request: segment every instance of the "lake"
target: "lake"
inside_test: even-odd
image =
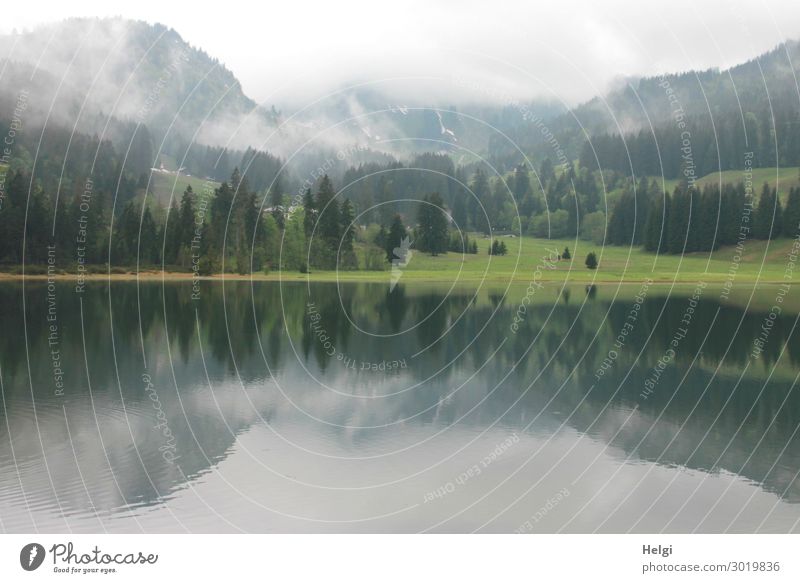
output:
[[[710,286],[672,288],[653,284],[497,288],[374,283],[226,282],[91,282],[78,294],[72,282],[0,282],[2,413],[0,424],[0,530],[16,532],[797,532],[800,519],[800,392],[795,388],[800,366],[800,334],[795,333],[798,312],[775,286],[726,292]]]

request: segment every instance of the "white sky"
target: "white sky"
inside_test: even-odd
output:
[[[800,6],[796,0],[714,0],[626,1],[557,0],[544,3],[533,0],[405,0],[397,2],[341,0],[320,2],[284,1],[167,2],[163,0],[105,0],[35,1],[8,2],[3,5],[0,31],[19,30],[71,16],[120,16],[162,23],[177,30],[185,39],[226,64],[239,78],[247,95],[266,103],[290,103],[296,95],[330,90],[350,83],[394,76],[458,77],[506,96],[527,97],[543,94],[570,102],[590,98],[619,77],[734,65],[771,48],[785,39],[800,38]],[[444,98],[454,89],[451,81],[440,85]]]

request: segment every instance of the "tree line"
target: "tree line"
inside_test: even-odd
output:
[[[671,195],[658,192],[654,184],[642,179],[637,189],[624,192],[615,206],[608,223],[607,242],[616,245],[641,245],[648,251],[674,254],[697,251],[710,251],[724,245],[735,245],[747,239],[768,240],[786,237],[795,238],[800,230],[800,187],[792,187],[789,191],[785,203],[781,201],[775,189],[765,183],[758,198],[746,190],[745,183],[717,185],[707,185],[701,189],[684,185],[677,186]]]

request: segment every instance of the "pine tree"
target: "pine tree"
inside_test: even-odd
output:
[[[552,162],[549,158],[545,158],[542,162],[540,167],[539,176],[541,181],[544,186],[555,178],[555,174],[554,167]]]
[[[265,274],[271,269],[278,269],[282,250],[281,247],[281,232],[272,214],[265,215],[262,221],[263,242],[262,251],[263,261],[261,267]],[[254,262],[254,270],[257,268]]]
[[[276,177],[270,188],[270,202],[272,209],[271,213],[279,229],[283,230],[285,226],[285,220],[283,206],[282,184],[279,176]]]
[[[263,222],[261,218],[260,208],[255,192],[249,191],[244,195],[243,226],[240,242],[241,248],[239,254],[239,273],[249,273],[262,270],[265,255],[263,247],[264,239]]]
[[[524,165],[518,165],[514,170],[512,191],[513,191],[515,199],[518,205],[522,204],[527,198],[531,191],[530,181],[528,173]]]
[[[311,232],[308,237],[311,247],[310,256],[313,267],[324,269],[335,269],[337,261],[337,253],[340,243],[341,232],[340,211],[333,185],[328,176],[324,175],[319,184],[318,190],[313,204],[315,213],[316,222],[311,228]]]
[[[656,197],[650,207],[645,226],[643,237],[643,244],[645,249],[650,252],[661,253],[665,251],[666,247],[667,237],[668,217],[665,211],[669,208],[670,200],[668,195],[664,193],[663,197]]]
[[[241,175],[238,166],[233,169],[230,179],[230,188],[235,192],[240,188],[241,182]]]
[[[342,233],[341,242],[339,249],[339,267],[343,269],[358,269],[358,263],[354,249],[354,244],[355,230],[357,227],[354,222],[355,214],[351,203],[348,199],[344,199],[341,206],[340,215],[340,232]]]
[[[305,238],[309,239],[316,226],[316,221],[317,211],[315,205],[313,196],[310,188],[305,191],[303,199],[304,217],[303,225],[304,229]]]
[[[177,256],[176,260],[184,267],[189,265],[191,252],[198,252],[199,241],[195,240],[195,236],[201,225],[195,224],[194,195],[191,186],[187,186],[182,197],[176,219],[173,219],[170,215],[170,221],[175,220],[177,224],[176,242],[177,252]],[[193,245],[193,240],[195,249],[192,249]]]
[[[385,239],[384,245],[387,261],[390,262],[395,259],[394,249],[401,247],[403,239],[407,236],[405,227],[399,214],[395,214],[393,218],[389,231]]]
[[[700,196],[698,208],[698,219],[697,223],[698,231],[696,235],[696,239],[697,249],[701,251],[712,251],[719,247],[721,236],[721,213],[722,197],[719,193],[718,186],[715,185],[705,188]]]
[[[425,197],[424,202],[419,206],[418,215],[419,230],[418,241],[418,247],[434,256],[446,252],[448,244],[448,221],[444,212],[444,204],[438,192]]]
[[[586,257],[585,264],[588,269],[593,270],[597,268],[598,264],[597,258],[594,252],[589,252]]]
[[[754,227],[754,234],[756,239],[766,240],[778,237],[783,227],[781,207],[780,203],[777,197],[775,189],[770,188],[767,182],[765,183],[755,212]]]
[[[159,226],[158,242],[163,249],[163,255],[159,260],[162,265],[176,265],[180,249],[179,230],[179,210],[177,205],[173,204],[168,210],[165,215],[165,220],[164,224]]]
[[[689,194],[679,186],[677,186],[670,200],[667,245],[667,252],[674,254],[678,254],[683,252],[687,243],[687,239],[689,224]]]
[[[484,212],[488,215],[489,219],[495,216],[495,212],[494,205],[491,199],[491,193],[488,178],[480,167],[474,174],[472,179],[471,188],[473,195],[470,200],[470,226],[483,232],[488,234],[491,226],[488,222]],[[481,204],[483,207],[483,212],[481,209]]]
[[[235,267],[234,262],[236,248],[235,233],[230,222],[233,216],[234,191],[227,182],[223,182],[215,191],[215,195],[211,204],[210,219],[207,232],[203,237],[203,243],[205,247],[201,260],[202,268],[206,273],[216,273],[224,267],[229,270]],[[233,178],[238,179],[234,174]]]
[[[319,213],[317,229],[316,235],[324,240],[328,244],[338,245],[341,232],[340,215],[339,206],[335,199],[336,194],[332,183],[326,173],[320,182],[315,203],[315,207]]]
[[[137,235],[139,243],[138,248],[138,263],[144,265],[152,265],[157,263],[159,252],[157,232],[157,227],[153,218],[149,207],[145,206],[141,219],[141,223]]]

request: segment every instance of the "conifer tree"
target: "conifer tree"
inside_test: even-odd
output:
[[[789,193],[783,215],[783,236],[791,238],[797,237],[800,227],[800,187],[791,187]]]
[[[782,209],[775,190],[769,187],[768,183],[765,183],[755,213],[754,226],[755,238],[765,240],[776,238],[780,235],[783,227],[782,214]]]
[[[395,214],[393,218],[389,231],[385,239],[384,245],[387,261],[390,262],[396,259],[394,252],[394,248],[400,248],[403,240],[407,236],[406,229],[399,214]]]
[[[418,235],[418,248],[429,253],[434,256],[446,252],[448,244],[448,221],[443,209],[444,204],[438,192],[425,197],[424,202],[419,206],[418,215],[419,230]]]

